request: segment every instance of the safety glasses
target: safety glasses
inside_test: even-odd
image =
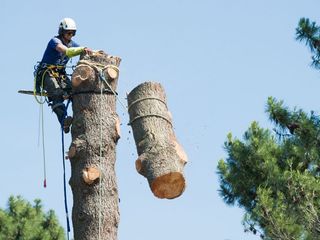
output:
[[[64,34],[69,35],[75,36],[73,35],[75,35],[75,31],[65,31]]]

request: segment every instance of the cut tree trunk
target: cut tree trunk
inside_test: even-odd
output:
[[[183,149],[177,140],[173,130],[171,115],[167,107],[166,98],[164,90],[159,83],[147,82],[138,86],[129,93],[127,97],[130,121],[139,157],[136,161],[136,169],[142,175],[147,178],[151,190],[156,197],[163,198],[172,199],[181,195],[185,188],[185,180],[183,172],[183,168],[187,161],[187,157]]]
[[[119,135],[118,125],[119,121],[116,111],[116,97],[109,88],[107,84],[101,81],[101,76],[104,76],[114,92],[117,86],[118,69],[121,59],[117,57],[112,57],[102,52],[92,55],[88,55],[82,56],[76,67],[72,76],[73,108],[72,141],[69,149],[68,156],[71,162],[71,177],[69,183],[71,186],[73,194],[73,204],[72,215],[74,234],[74,240],[113,240],[117,239],[117,233],[119,218],[118,202],[119,202],[115,171],[116,145]],[[109,89],[101,94],[101,85],[104,89]],[[110,77],[108,71],[112,73]]]

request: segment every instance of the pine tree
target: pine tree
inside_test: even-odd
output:
[[[309,22],[311,21],[307,18],[301,18],[296,29],[296,39],[301,42],[305,42],[305,43],[309,48],[312,54],[312,63],[311,65],[317,69],[320,69],[320,27],[315,24],[317,23],[313,22]]]
[[[244,134],[243,140],[235,139],[230,132],[225,143],[225,147],[228,157],[219,161],[218,172],[220,179],[220,192],[221,196],[227,204],[237,204],[246,210],[243,222],[246,231],[250,231],[255,234],[259,234],[264,239],[298,240],[320,239],[320,182],[320,117],[313,112],[309,114],[298,108],[291,110],[284,106],[283,102],[269,96],[266,111],[275,127],[272,131],[261,128],[257,122],[253,122],[249,128]]]
[[[11,196],[8,201],[8,207],[5,209],[0,209],[0,240],[64,240],[65,236],[63,228],[59,224],[58,220],[53,210],[49,210],[47,213],[43,212],[43,208],[39,199],[34,200],[34,205],[32,205],[20,196],[15,197]]]

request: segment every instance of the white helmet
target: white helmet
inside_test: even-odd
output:
[[[75,31],[77,30],[75,21],[71,18],[65,18],[60,21],[58,34],[60,35],[65,31],[71,30]]]

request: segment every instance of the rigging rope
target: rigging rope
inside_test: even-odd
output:
[[[62,152],[63,170],[63,178],[64,196],[64,201],[66,218],[67,226],[67,239],[69,240],[70,226],[68,208],[67,197],[66,180],[66,172],[65,161],[64,152],[65,154],[64,147],[64,120],[67,115],[67,110],[71,99],[69,98],[66,106],[65,109],[64,117],[61,123],[61,129],[62,147]]]
[[[102,104],[103,88],[103,84],[101,80],[100,85],[101,92],[100,95],[100,138],[99,161],[100,174],[99,181],[99,212],[98,235],[98,239],[101,240],[101,231],[102,219],[101,221],[102,215],[102,177],[101,179],[102,173],[101,174],[102,168]]]
[[[42,145],[43,165],[43,185],[45,189],[46,187],[46,164],[45,145],[45,141],[44,124],[44,120],[43,105],[46,101],[46,99],[44,95],[43,86],[45,74],[46,74],[48,70],[45,70],[41,77],[41,90],[39,99],[37,96],[36,86],[37,76],[37,72],[35,73],[34,84],[34,88],[33,92],[35,99],[39,105],[40,109],[39,114],[39,119],[40,121],[41,118],[41,123],[39,122],[38,135],[38,143],[39,145],[40,133],[40,129],[41,129],[42,141]],[[40,123],[41,125],[41,127],[40,128]]]
[[[114,65],[110,64],[106,65],[96,63],[92,63],[89,61],[85,60],[81,60],[78,62],[78,66],[82,65],[86,65],[93,68],[95,70],[96,70],[99,75],[99,77],[107,86],[112,93],[113,93],[117,100],[126,111],[127,111],[127,108],[118,97],[117,95],[118,95],[112,88],[111,86],[106,79],[104,75],[104,70],[108,68],[109,67],[111,67],[117,71],[119,71],[118,67]]]
[[[107,65],[106,67],[102,69],[98,69],[98,72],[101,80],[105,83],[106,83],[106,84],[110,90],[111,90],[118,101],[125,110],[127,110],[127,108],[118,97],[117,94],[112,88],[106,79],[104,75],[104,74],[103,70],[109,66]]]
[[[42,134],[42,141],[43,145],[42,143],[43,160],[43,170],[44,180],[43,185],[45,189],[47,185],[46,180],[47,179],[46,176],[47,176],[46,171],[46,164],[45,147],[45,142],[44,125],[44,119],[43,115],[44,117],[43,108],[43,104],[40,105],[41,111],[41,126],[42,132],[41,130]]]

